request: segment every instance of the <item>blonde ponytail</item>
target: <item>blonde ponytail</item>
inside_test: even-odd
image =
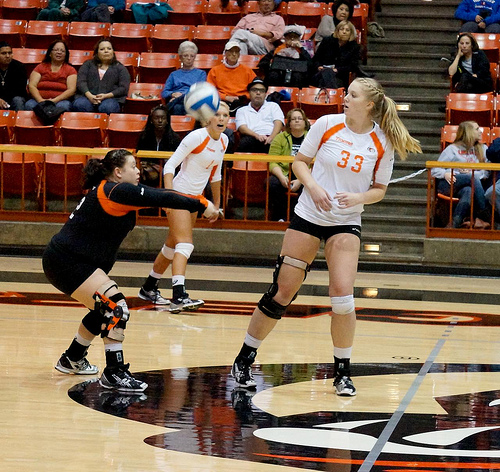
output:
[[[381,129],[387,137],[394,149],[400,156],[403,161],[409,152],[414,153],[422,153],[419,141],[412,137],[398,115],[395,102],[384,94],[382,87],[374,79],[366,78],[359,78],[354,80],[361,84],[367,96],[368,100],[374,103],[372,115],[374,120],[378,123]]]

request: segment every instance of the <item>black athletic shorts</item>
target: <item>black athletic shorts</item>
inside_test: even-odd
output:
[[[361,226],[357,225],[321,226],[308,221],[295,214],[294,214],[290,223],[289,228],[298,231],[311,235],[321,240],[327,241],[332,236],[343,233],[348,233],[356,235],[357,237],[361,239]]]
[[[79,287],[94,273],[97,268],[96,266],[83,262],[70,253],[67,252],[50,242],[44,252],[42,259],[43,270],[47,278],[51,284],[64,293],[70,295]]]

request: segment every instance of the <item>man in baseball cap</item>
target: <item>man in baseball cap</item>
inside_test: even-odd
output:
[[[246,86],[255,78],[255,73],[247,66],[239,62],[240,54],[241,49],[238,42],[234,41],[229,41],[224,48],[224,58],[222,63],[212,68],[209,72],[207,77],[207,81],[215,86],[219,92],[221,99],[227,102],[230,106],[230,111],[235,111],[238,107],[246,104],[249,100],[249,94]]]

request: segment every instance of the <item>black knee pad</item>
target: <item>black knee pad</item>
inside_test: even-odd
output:
[[[101,331],[101,327],[103,323],[103,316],[99,310],[92,310],[82,319],[82,323],[87,330],[91,333],[96,336],[100,335]]]
[[[271,293],[272,292],[268,292],[264,294],[259,302],[258,307],[265,315],[273,319],[280,320],[285,313],[286,309],[288,305],[282,305],[273,300]]]

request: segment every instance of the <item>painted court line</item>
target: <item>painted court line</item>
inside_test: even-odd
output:
[[[441,339],[438,340],[432,351],[423,365],[409,389],[386,425],[376,442],[374,446],[369,453],[358,470],[358,472],[369,472],[381,453],[385,445],[389,440],[392,434],[412,400],[430,369],[450,333],[452,328],[457,324],[453,320],[442,335]]]

